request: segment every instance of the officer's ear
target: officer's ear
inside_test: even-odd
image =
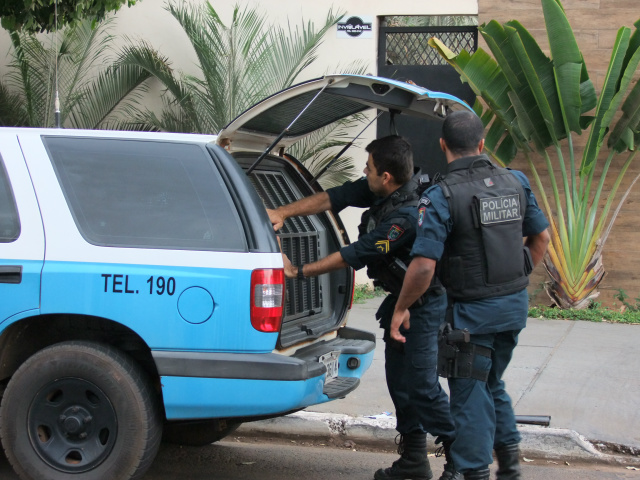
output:
[[[393,176],[388,172],[384,171],[382,175],[382,182],[384,186],[390,182],[393,182],[394,180]]]
[[[445,142],[443,138],[440,138],[439,141],[441,150],[444,152],[446,152],[447,147]]]

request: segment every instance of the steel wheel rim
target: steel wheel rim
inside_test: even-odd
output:
[[[91,470],[104,461],[112,451],[117,435],[117,415],[107,395],[93,383],[80,378],[68,377],[51,381],[40,389],[29,406],[27,423],[30,442],[41,459],[53,468],[66,473],[77,473]]]

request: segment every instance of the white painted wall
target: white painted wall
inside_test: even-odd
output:
[[[303,21],[312,21],[318,26],[323,23],[330,8],[345,12],[345,18],[352,16],[369,16],[373,18],[373,34],[369,40],[357,37],[339,38],[335,27],[327,35],[318,53],[318,60],[297,79],[301,81],[334,72],[354,61],[362,61],[367,65],[369,73],[376,75],[378,26],[377,17],[395,15],[478,15],[478,0],[406,0],[402,2],[390,2],[386,0],[346,0],[336,3],[319,0],[314,1],[294,0],[250,0],[240,5],[253,4],[266,13],[274,21],[278,21],[285,27],[288,21],[293,29]],[[134,7],[121,9],[116,15],[115,35],[125,35],[131,39],[141,39],[148,42],[172,61],[174,67],[187,73],[195,73],[195,56],[186,36],[170,13],[164,7],[167,3],[163,0],[139,0]],[[357,228],[362,210],[351,208],[340,213],[352,241],[357,238]],[[226,25],[230,22],[235,2],[213,0],[209,1]],[[3,29],[0,33],[0,78],[6,71],[7,55],[9,51],[9,37]],[[360,145],[365,146],[374,138],[376,129],[372,126],[361,138]],[[357,159],[359,168],[364,168],[366,156],[364,149],[350,153]],[[365,268],[356,274],[356,283],[368,283]],[[181,3],[199,4],[202,0],[177,0]]]
[[[303,20],[321,24],[331,7],[336,11],[344,11],[347,17],[354,15],[366,15],[374,17],[390,15],[474,15],[478,13],[478,0],[450,0],[445,2],[438,0],[409,0],[402,2],[390,2],[386,0],[343,0],[337,3],[320,0],[313,2],[298,0],[250,0],[241,4],[254,5],[268,14],[273,21],[279,21],[285,27],[288,21],[294,27]],[[186,38],[170,15],[164,8],[165,0],[140,0],[133,8],[122,8],[117,14],[119,31],[133,37],[137,36],[149,40],[153,45],[172,59],[181,59],[181,64],[176,63],[177,67],[187,69],[193,61],[193,56],[188,54],[185,48]],[[377,50],[377,25],[374,21],[373,39],[352,38],[348,39],[338,39],[335,28],[327,36],[319,56],[319,60],[307,73],[309,79],[325,72],[327,68],[346,64],[357,59],[364,59],[370,61],[371,73],[375,73]],[[235,2],[211,0],[211,4],[226,24],[230,21]],[[180,3],[198,4],[203,0],[181,0]]]

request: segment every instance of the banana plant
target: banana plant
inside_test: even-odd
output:
[[[109,33],[113,20],[109,18],[94,28],[91,21],[87,20],[67,27],[61,31],[38,37],[32,34],[14,31],[10,32],[12,48],[8,71],[0,81],[0,125],[9,126],[56,127],[55,97],[58,92],[60,126],[72,128],[96,128],[105,129],[130,128],[131,122],[125,120],[130,110],[144,92],[144,81],[150,76],[147,72],[135,66],[116,66],[112,63],[114,56],[110,46],[113,36]]]
[[[548,57],[524,26],[515,20],[500,24],[494,20],[478,28],[492,54],[480,48],[472,54],[464,51],[456,55],[434,37],[429,42],[472,88],[478,97],[474,107],[487,129],[485,143],[488,153],[499,163],[506,166],[519,154],[526,158],[541,196],[542,203],[551,225],[551,242],[543,263],[550,277],[545,288],[552,301],[561,308],[586,308],[598,294],[597,288],[605,274],[602,257],[602,250],[624,201],[640,175],[631,180],[625,192],[616,195],[629,167],[636,157],[640,133],[640,85],[636,74],[640,63],[640,19],[634,25],[634,29],[623,27],[619,29],[601,92],[596,93],[566,14],[560,0],[541,0],[550,52]],[[611,191],[603,197],[605,179],[614,176]],[[622,167],[616,172],[611,167],[614,159],[623,156]],[[581,149],[573,142],[581,135],[586,136],[586,145]],[[544,186],[551,186],[551,195],[546,194]]]

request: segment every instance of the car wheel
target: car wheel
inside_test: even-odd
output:
[[[17,370],[9,382],[0,407],[0,437],[7,456],[15,470],[22,479],[63,480],[73,477],[78,480],[129,480],[141,476],[149,467],[158,450],[162,433],[162,425],[158,397],[145,373],[132,359],[113,347],[93,342],[64,342],[46,348],[33,355]]]
[[[241,422],[233,422],[222,419],[211,419],[209,420],[179,421],[171,422],[167,422],[164,427],[163,436],[163,442],[188,446],[204,446],[218,441],[235,431],[241,424]]]

